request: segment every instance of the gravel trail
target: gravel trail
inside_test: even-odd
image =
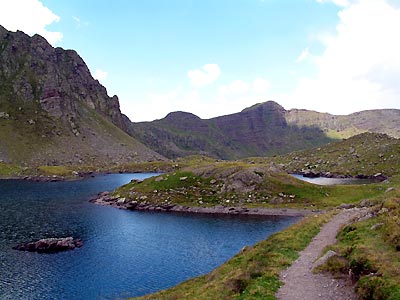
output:
[[[339,279],[335,279],[329,274],[313,274],[311,270],[319,264],[317,260],[326,246],[336,243],[336,235],[342,226],[349,223],[353,218],[363,216],[367,210],[355,208],[344,210],[335,216],[327,223],[323,226],[320,232],[304,250],[300,254],[299,258],[287,269],[281,272],[280,279],[284,283],[279,290],[277,294],[278,300],[357,300],[354,288],[349,280]]]

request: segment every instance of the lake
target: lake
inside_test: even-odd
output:
[[[377,180],[371,179],[349,178],[338,178],[318,177],[314,177],[312,178],[301,175],[295,174],[291,174],[291,177],[292,176],[303,181],[319,185],[353,185],[368,184],[380,182]]]
[[[146,294],[173,286],[192,277],[207,273],[223,263],[238,252],[246,245],[251,245],[284,228],[295,222],[297,218],[279,217],[255,217],[191,215],[166,213],[135,212],[94,205],[87,201],[101,191],[110,191],[134,178],[142,179],[155,174],[110,174],[77,181],[55,182],[34,182],[19,180],[0,180],[0,299],[118,299]],[[17,244],[49,237],[66,237],[83,238],[84,246],[76,250],[52,254],[42,254],[16,251],[11,248]]]

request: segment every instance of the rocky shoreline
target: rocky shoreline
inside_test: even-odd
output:
[[[211,207],[199,206],[186,206],[174,204],[155,204],[146,202],[142,203],[129,202],[124,198],[116,198],[111,196],[109,192],[102,192],[95,198],[88,201],[92,203],[104,206],[109,206],[121,209],[136,211],[161,212],[172,212],[183,213],[204,214],[227,215],[241,215],[264,216],[279,216],[302,217],[311,214],[319,213],[322,211],[316,210],[308,210],[284,208],[251,208],[240,206],[215,206]]]
[[[81,172],[77,172],[71,176],[51,175],[32,175],[14,176],[0,177],[0,180],[23,180],[35,182],[48,182],[69,181],[80,180],[85,179],[90,177],[94,177],[98,175],[108,174],[110,173]]]

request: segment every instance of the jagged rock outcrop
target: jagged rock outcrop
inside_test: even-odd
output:
[[[163,158],[130,136],[126,133],[131,121],[121,113],[117,96],[109,97],[104,86],[92,77],[86,64],[76,51],[53,47],[42,37],[38,35],[31,37],[20,31],[11,32],[0,26],[0,159],[17,164],[28,165],[86,164],[95,165],[116,164],[131,161],[155,160]]]
[[[117,96],[109,97],[104,86],[92,77],[87,66],[81,57],[73,50],[65,50],[59,47],[53,48],[40,34],[30,37],[21,31],[11,32],[0,26],[0,52],[1,77],[0,88],[3,93],[3,101],[5,96],[10,96],[12,102],[39,102],[40,106],[53,117],[75,118],[78,113],[78,101],[95,110],[125,131],[126,123],[121,113]]]

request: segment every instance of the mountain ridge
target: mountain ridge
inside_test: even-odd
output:
[[[201,154],[226,159],[235,159],[250,156],[270,155],[286,153],[317,145],[328,143],[332,140],[327,138],[320,129],[310,126],[301,128],[286,122],[284,108],[275,102],[270,101],[244,109],[238,113],[203,120],[194,114],[182,112],[168,114],[166,118],[149,122],[132,123],[128,130],[130,134],[148,146],[167,157],[172,158],[195,154]]]
[[[38,35],[31,37],[20,31],[10,32],[0,25],[0,160],[21,164],[115,164],[172,158],[198,154],[225,159],[237,159],[254,156],[270,156],[311,148],[364,132],[383,133],[400,138],[400,110],[372,110],[341,116],[300,109],[285,110],[282,106],[273,101],[258,103],[239,112],[209,119],[202,119],[189,112],[171,112],[165,118],[149,122],[133,123],[121,112],[117,95],[110,98],[105,87],[92,77],[86,64],[76,51],[53,47],[42,37]]]
[[[252,156],[267,156],[288,153],[292,151],[306,149],[325,144],[332,141],[350,137],[365,132],[384,133],[394,137],[400,137],[400,110],[394,109],[368,110],[346,115],[335,115],[302,109],[285,110],[282,106],[272,100],[250,106],[237,113],[225,115],[208,119],[202,119],[190,112],[171,112],[165,118],[149,122],[141,122],[133,123],[128,130],[130,134],[150,147],[167,157],[172,158],[189,155],[200,154],[226,159],[235,159]]]
[[[40,35],[29,36],[20,31],[10,32],[0,25],[0,160],[21,164],[102,164],[126,162],[130,160],[146,160],[163,159],[160,155],[149,149],[126,133],[130,120],[120,112],[118,96],[109,97],[106,88],[93,78],[86,64],[76,51],[53,47]]]

